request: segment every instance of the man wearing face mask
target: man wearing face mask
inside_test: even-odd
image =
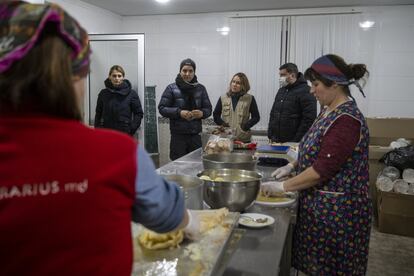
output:
[[[268,137],[271,142],[283,143],[286,142],[299,142],[312,124],[316,117],[317,110],[315,97],[310,94],[310,88],[304,78],[302,73],[299,72],[297,66],[292,63],[285,63],[279,69],[279,79],[280,87],[277,93],[271,110],[268,128]]]
[[[196,65],[193,60],[187,58],[180,63],[180,71],[174,83],[168,85],[162,95],[158,108],[161,115],[170,119],[171,142],[170,140],[170,159],[173,160],[177,159],[196,149],[201,147],[201,137],[199,134],[202,130],[202,124],[201,119],[206,119],[211,115],[212,107],[205,87],[197,81],[197,76],[195,75]]]

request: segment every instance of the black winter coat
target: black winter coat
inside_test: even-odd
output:
[[[180,112],[183,110],[200,110],[204,113],[202,119],[208,118],[212,112],[212,107],[206,89],[202,84],[198,84],[192,96],[193,100],[193,103],[189,103],[190,99],[190,95],[186,95],[189,93],[183,93],[178,87],[176,83],[168,85],[162,95],[158,108],[161,115],[170,119],[170,128],[171,134],[199,134],[202,130],[202,124],[201,119],[196,119],[188,121],[180,117]]]
[[[300,72],[297,81],[294,83],[280,88],[277,93],[271,110],[268,131],[268,138],[275,142],[283,143],[286,142],[299,142],[315,120],[317,113],[316,99],[310,92],[310,88],[303,76]]]
[[[95,119],[94,123],[95,127],[106,128],[117,130],[133,136],[140,126],[143,116],[143,112],[137,92],[131,89],[131,84],[126,78],[119,87],[114,87],[112,83],[109,79],[106,79],[104,83],[106,88],[100,91],[97,102]]]

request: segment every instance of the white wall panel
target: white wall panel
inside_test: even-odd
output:
[[[249,80],[251,88],[250,92],[255,98],[258,105],[261,118],[260,122],[253,128],[258,129],[267,129],[271,107],[278,88],[278,69],[280,65],[282,17],[261,17],[259,18],[234,18],[230,20],[230,29],[229,55],[228,84],[232,75],[238,72],[244,72],[247,76]]]
[[[156,96],[158,102],[162,93],[167,85],[175,81],[176,76],[179,72],[179,65],[182,60],[188,57],[192,58],[196,63],[196,74],[200,83],[206,87],[213,106],[219,95],[225,92],[228,80],[226,75],[228,66],[228,36],[222,36],[215,29],[227,25],[228,18],[222,15],[210,14],[199,14],[197,15],[185,15],[130,17],[124,17],[123,28],[123,32],[141,32],[145,33],[146,43],[146,52],[145,56],[146,64],[146,85],[156,85]]]
[[[101,34],[116,33],[121,32],[122,17],[106,10],[86,3],[79,0],[51,0],[45,2],[51,2],[56,3],[63,7],[72,16],[77,19],[84,28],[90,33]]]

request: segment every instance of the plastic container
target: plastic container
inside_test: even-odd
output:
[[[414,169],[408,168],[403,171],[402,178],[407,182],[411,184],[414,184]]]
[[[393,181],[400,178],[400,172],[396,167],[390,166],[386,166],[381,173],[382,176],[385,176],[389,178]]]
[[[398,179],[394,181],[393,184],[394,187],[393,188],[394,192],[405,194],[407,193],[409,189],[409,185],[408,182],[407,182],[402,179]]]
[[[386,192],[389,192],[393,190],[394,184],[393,186],[393,182],[389,177],[383,176],[379,176],[377,179],[376,184],[379,190]]]

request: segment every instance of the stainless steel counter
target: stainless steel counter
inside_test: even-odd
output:
[[[271,216],[275,219],[275,223],[267,227],[259,229],[254,229],[238,226],[246,231],[238,231],[243,234],[234,252],[229,252],[227,258],[223,258],[221,273],[228,276],[289,275],[290,270],[292,219],[294,216],[294,208],[285,208],[253,205],[244,212],[262,213]],[[160,174],[183,174],[196,176],[198,172],[202,171],[203,167],[201,159],[202,151],[198,149],[181,158],[169,163],[158,169]],[[257,170],[262,173],[264,177],[268,177],[275,168],[258,166]]]

